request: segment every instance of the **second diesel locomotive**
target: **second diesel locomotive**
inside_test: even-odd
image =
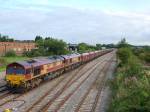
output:
[[[112,49],[108,49],[110,50],[104,50],[92,52],[80,54],[61,55],[59,56],[43,57],[35,58],[30,60],[14,62],[7,65],[6,71],[6,75],[5,80],[6,78],[7,86],[10,88],[22,88],[25,90],[27,90],[33,88],[37,86],[43,81],[47,79],[51,79],[56,77],[63,73],[64,72],[75,68],[82,64],[87,62],[91,60],[107,53],[112,51]]]

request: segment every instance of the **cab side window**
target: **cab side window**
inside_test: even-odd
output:
[[[70,63],[72,63],[72,57],[70,60]]]
[[[35,68],[34,71],[34,76],[39,75],[41,73],[41,69],[39,68]]]

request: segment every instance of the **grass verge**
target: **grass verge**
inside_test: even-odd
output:
[[[0,72],[4,71],[6,68],[7,64],[8,64],[12,62],[24,60],[29,58],[27,57],[15,56],[17,57],[0,57]]]

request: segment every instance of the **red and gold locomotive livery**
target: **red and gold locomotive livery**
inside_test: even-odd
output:
[[[44,57],[36,58],[29,60],[14,62],[9,64],[6,69],[6,75],[5,80],[6,78],[7,86],[10,88],[22,88],[27,90],[28,89],[34,88],[34,87],[39,85],[43,80],[50,79],[54,78],[58,76],[64,72],[77,67],[82,63],[82,64],[91,60],[104,54],[113,51],[111,50],[102,50],[100,51],[90,52],[88,53],[78,54],[62,55],[58,56]]]
[[[57,73],[59,71],[61,73],[64,67],[64,58],[62,57],[57,57],[53,58],[51,57],[49,58],[41,58],[35,59],[24,61],[15,62],[8,65],[6,69],[6,77],[7,85],[10,87],[16,87],[31,88],[35,87],[37,85],[43,80],[51,73],[51,74],[55,72]],[[52,77],[54,76],[52,75],[51,75]]]

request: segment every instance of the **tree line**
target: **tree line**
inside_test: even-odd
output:
[[[38,49],[34,49],[30,51],[25,52],[24,55],[27,56],[31,57],[40,56],[44,56],[57,55],[68,54],[73,52],[69,51],[68,46],[68,44],[64,41],[63,40],[50,37],[48,37],[36,36],[35,38],[35,42],[37,46]],[[81,53],[93,51],[102,49],[102,45],[100,44],[92,45],[85,43],[79,43],[78,46],[78,52]],[[105,47],[107,47],[106,45]]]
[[[31,57],[43,56],[58,55],[67,54],[72,53],[72,52],[68,50],[68,44],[64,41],[60,39],[57,39],[52,37],[48,37],[36,36],[34,40],[14,40],[14,39],[7,36],[4,36],[0,34],[0,42],[15,42],[13,41],[18,42],[35,42],[37,47],[37,49],[33,49],[30,51],[25,51],[23,54],[24,56]],[[78,46],[78,52],[81,53],[93,51],[97,50],[101,50],[103,48],[101,47],[110,48],[116,46],[112,44],[101,44],[91,45],[87,43],[82,42],[82,43],[77,44]],[[16,56],[15,52],[13,51],[8,51],[6,54],[7,57],[11,57],[12,55],[12,57]]]
[[[12,38],[10,38],[6,35],[4,35],[0,34],[0,42],[13,42],[15,40]]]
[[[32,57],[41,56],[58,55],[72,53],[67,49],[68,45],[65,41],[51,37],[48,37],[36,36],[34,40],[14,40],[14,39],[4,35],[0,34],[0,42],[11,42],[15,41],[20,42],[35,42],[37,46],[37,49],[32,49],[34,50],[23,52],[24,56]],[[91,45],[83,42],[78,44],[78,52],[81,53],[93,51],[98,50],[100,50],[104,48],[118,48],[130,46],[128,47],[132,48],[134,54],[141,60],[145,63],[150,63],[150,47],[148,46],[134,46],[127,43],[126,42],[125,38],[124,38],[117,44],[99,44],[99,43],[95,45]],[[11,51],[6,54],[8,56],[15,56],[15,52],[13,51]]]
[[[35,38],[35,42],[37,46],[37,49],[32,49],[31,51],[27,51],[23,54],[26,56],[33,57],[40,56],[44,56],[57,55],[66,54],[70,52],[67,50],[67,43],[60,39],[56,39],[51,37],[45,37],[45,38],[41,36],[36,36]]]

